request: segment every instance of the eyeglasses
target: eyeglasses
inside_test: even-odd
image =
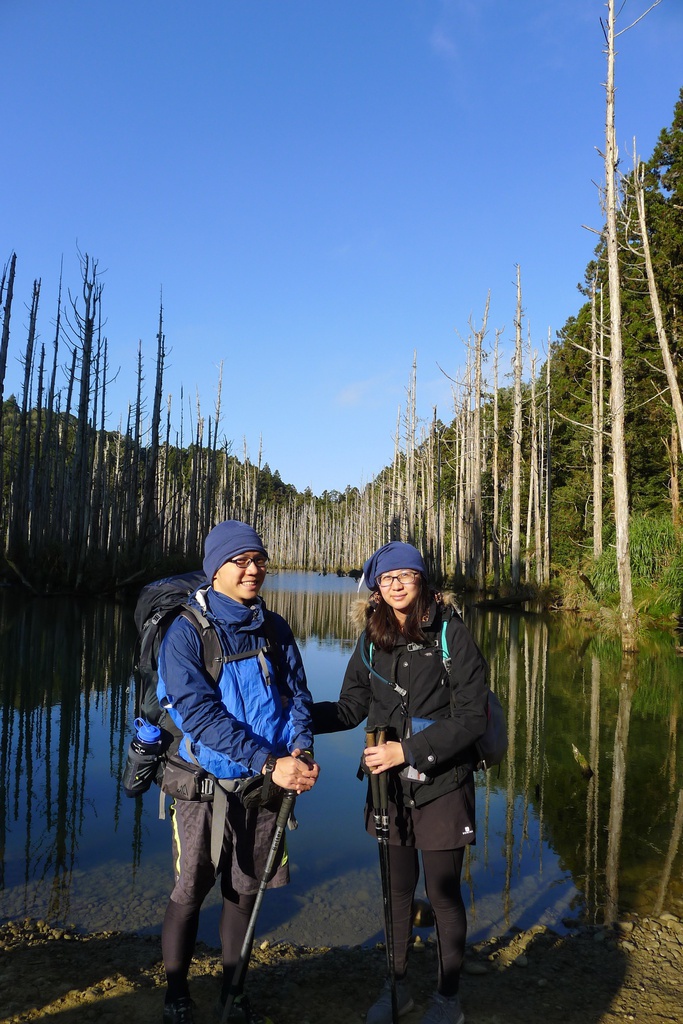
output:
[[[226,560],[242,569],[246,569],[253,563],[257,569],[263,569],[267,568],[268,559],[262,556],[254,558],[248,557],[241,557],[233,558]]]
[[[420,575],[418,571],[404,570],[395,574],[385,573],[376,578],[376,582],[379,587],[383,589],[390,588],[395,580],[404,585],[414,584]]]

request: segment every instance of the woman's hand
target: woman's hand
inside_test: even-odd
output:
[[[396,741],[389,741],[380,745],[365,747],[364,754],[365,765],[374,774],[379,774],[391,768],[399,767],[405,765],[405,757],[401,743]]]

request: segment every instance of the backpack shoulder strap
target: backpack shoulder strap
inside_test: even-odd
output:
[[[266,636],[266,645],[246,652],[225,654],[223,650],[218,632],[202,610],[193,605],[184,605],[180,614],[195,627],[199,634],[202,646],[204,665],[211,678],[217,683],[225,663],[257,657],[261,665],[267,685],[272,683],[269,666],[265,658],[265,653],[272,653],[276,662],[275,668],[277,676],[279,667],[279,652],[274,620],[267,609],[264,616],[264,632]],[[204,604],[200,591],[199,597],[200,603]]]
[[[450,681],[450,673],[452,662],[448,645],[447,634],[447,629],[450,618],[444,620],[442,624],[441,641],[441,653],[445,669]]]
[[[266,607],[264,610],[263,630],[269,645],[269,650],[276,651],[278,646],[279,639],[275,625],[275,615]]]
[[[291,696],[292,692],[287,683],[287,674],[283,660],[283,656],[280,644],[280,638],[276,626],[276,615],[264,606],[263,632],[267,643],[259,655],[264,673],[267,679],[269,678],[268,666],[263,655],[268,654],[272,656],[273,667],[275,675],[275,682],[279,689],[287,695]]]
[[[196,607],[189,605],[185,605],[179,614],[193,625],[198,632],[202,646],[204,664],[207,672],[216,684],[221,674],[224,657],[218,633],[206,616]]]

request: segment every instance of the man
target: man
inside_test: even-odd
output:
[[[216,856],[216,825],[221,829],[217,803],[175,799],[171,808],[175,881],[162,926],[162,948],[167,984],[163,1024],[195,1024],[188,984],[188,973],[195,946],[201,905],[220,873],[223,902],[220,926],[223,966],[221,1005],[225,1005],[275,830],[278,800],[268,799],[269,806],[245,807],[239,794],[244,779],[264,777],[263,794],[293,789],[298,795],[311,789],[320,772],[312,757],[311,699],[299,651],[285,619],[266,610],[259,593],[266,577],[268,554],[259,535],[247,524],[232,520],[217,524],[206,537],[203,568],[211,587],[200,589],[192,599],[217,632],[223,653],[223,667],[216,686],[205,668],[202,642],[197,626],[182,615],[175,619],[163,639],[159,656],[159,699],[183,734],[178,753],[191,770],[198,764],[221,782],[222,805],[227,802],[220,853]],[[229,1020],[249,1022],[252,1018],[246,996],[241,993],[234,1000]],[[285,850],[269,884],[274,888],[288,883],[289,872]],[[214,827],[214,863],[211,854],[212,823]]]

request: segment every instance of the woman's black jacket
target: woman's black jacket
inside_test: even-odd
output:
[[[405,802],[419,806],[459,787],[475,762],[472,746],[486,728],[488,687],[486,662],[461,618],[452,608],[433,602],[422,628],[426,638],[424,646],[408,644],[402,638],[390,652],[374,648],[372,662],[374,672],[406,690],[405,696],[370,672],[365,663],[369,657],[369,643],[363,633],[347,666],[339,700],[335,702],[316,702],[313,707],[313,730],[318,734],[354,728],[367,717],[367,729],[388,728],[387,740],[401,740],[407,762],[429,777],[429,782],[417,783],[401,780]],[[411,717],[434,720],[432,724],[406,739],[408,722]],[[450,677],[445,668],[441,648],[442,626],[444,618],[447,622],[446,635],[451,662]]]

